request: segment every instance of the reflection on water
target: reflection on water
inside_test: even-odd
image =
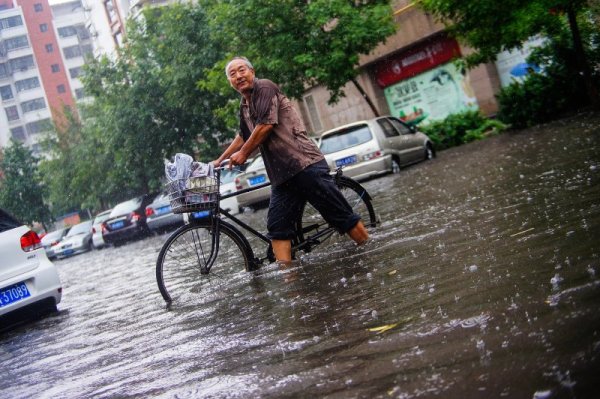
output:
[[[591,398],[598,389],[600,342],[600,259],[600,190],[599,121],[594,119],[514,133],[440,153],[436,160],[406,168],[401,173],[366,182],[382,221],[367,245],[359,248],[344,238],[305,255],[285,269],[273,264],[253,273],[239,272],[204,298],[166,310],[154,280],[154,264],[165,235],[56,262],[65,286],[59,314],[0,335],[0,359],[4,365],[0,391],[10,398],[53,397],[85,398],[122,397],[392,397],[396,398],[447,397]],[[257,224],[264,223],[265,210],[243,216]]]

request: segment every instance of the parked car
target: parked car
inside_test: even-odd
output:
[[[249,164],[245,171],[235,177],[235,184],[237,191],[241,190],[259,185],[270,181],[266,171],[262,156],[259,155]],[[239,207],[255,207],[270,200],[271,188],[272,187],[268,186],[252,191],[236,195]]]
[[[45,250],[47,257],[51,260],[56,258],[56,254],[55,251],[56,247],[60,242],[64,236],[68,233],[70,227],[66,227],[48,233],[41,238],[41,242]]]
[[[226,195],[232,193],[236,191],[236,185],[235,178],[241,173],[233,168],[232,170],[223,170],[221,174],[220,195]],[[237,196],[234,196],[220,201],[220,208],[227,210],[232,214],[239,214],[242,210],[238,202]]]
[[[149,195],[143,195],[121,203],[115,206],[110,213],[109,218],[102,223],[103,239],[107,244],[118,244],[130,240],[148,235],[149,231],[146,221],[145,207],[152,201],[153,196]]]
[[[435,153],[432,141],[423,133],[418,131],[415,127],[407,125],[399,119],[389,116],[367,119],[335,128],[323,133],[319,142],[319,147],[325,156],[330,168],[334,170],[339,167],[343,167],[344,174],[358,180],[362,180],[390,172],[399,173],[400,167],[435,157]]]
[[[166,193],[161,193],[145,208],[146,222],[150,230],[154,232],[167,230],[170,228],[177,227],[183,224],[183,214],[176,214],[172,212],[168,194]]]
[[[93,221],[92,232],[92,244],[95,249],[99,249],[105,246],[105,243],[103,239],[102,228],[102,223],[107,220],[111,213],[111,209],[109,209],[100,213],[96,215]]]
[[[82,222],[72,227],[67,234],[56,247],[55,252],[58,258],[63,258],[88,251],[92,249],[92,232],[93,220]]]
[[[4,317],[13,314],[25,312],[26,308],[42,305],[44,309],[56,310],[56,305],[61,301],[62,291],[60,279],[56,268],[46,255],[38,235],[5,211],[0,208],[0,256],[1,260],[0,275],[0,316]]]

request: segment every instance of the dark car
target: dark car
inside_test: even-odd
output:
[[[149,195],[143,195],[124,202],[120,203],[113,208],[108,219],[102,223],[103,240],[108,244],[117,244],[126,241],[146,236],[150,233],[146,221],[146,214],[145,212],[146,206],[152,202],[153,196]]]
[[[170,204],[168,193],[161,193],[145,208],[146,220],[147,224],[150,230],[154,232],[164,231],[170,229],[180,226],[184,224],[183,214],[174,214]]]

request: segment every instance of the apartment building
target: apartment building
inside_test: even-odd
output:
[[[0,104],[3,109],[0,113],[0,146],[5,147],[12,138],[21,142],[38,154],[40,150],[39,142],[43,132],[48,131],[51,123],[61,124],[64,119],[63,113],[64,107],[74,107],[77,100],[84,97],[79,75],[86,56],[92,53],[92,37],[85,27],[85,16],[81,0],[63,2],[52,7],[47,0],[0,0]]]

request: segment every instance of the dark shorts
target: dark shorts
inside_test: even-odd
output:
[[[306,168],[285,182],[272,188],[267,221],[268,235],[271,239],[282,240],[294,239],[296,223],[299,218],[306,200],[320,212],[324,219],[341,233],[346,233],[358,223],[360,216],[354,213],[352,209],[336,185],[333,178],[329,173],[329,167],[324,159]]]

